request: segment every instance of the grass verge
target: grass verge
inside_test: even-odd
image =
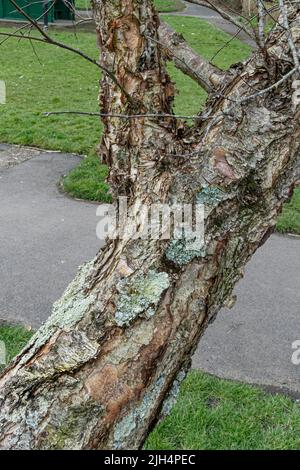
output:
[[[160,12],[169,12],[182,11],[186,8],[185,7],[184,3],[180,0],[154,0],[154,2],[156,9]]]
[[[300,448],[300,407],[298,403],[283,395],[271,395],[256,387],[244,384],[219,379],[197,371],[192,371],[182,385],[178,401],[171,414],[152,432],[146,443],[146,449],[165,450],[199,450],[286,450],[291,449],[295,450]]]
[[[300,407],[298,403],[283,395],[272,395],[252,386],[216,378],[198,371],[191,371],[183,382],[177,403],[172,412],[150,435],[145,445],[145,449],[158,450],[211,450],[248,450],[261,449],[300,450]],[[21,327],[0,326],[0,340],[5,342],[7,349],[7,356],[9,360],[21,350],[33,333]]]
[[[61,183],[62,189],[73,197],[82,199],[106,202],[111,202],[111,198],[108,191],[109,187],[105,180],[108,173],[108,168],[104,165],[99,164],[99,158],[97,155],[91,154],[88,158],[84,159],[78,166],[65,177],[63,179]]]
[[[9,363],[21,350],[26,344],[29,340],[33,333],[27,329],[21,326],[11,326],[6,324],[4,325],[0,325],[0,342],[3,342],[5,344],[6,354],[6,362]],[[3,364],[0,364],[0,370],[4,367]]]

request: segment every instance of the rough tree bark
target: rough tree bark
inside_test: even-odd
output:
[[[205,250],[190,252],[182,241],[133,240],[128,236],[108,243],[95,259],[83,267],[62,298],[55,304],[52,316],[3,374],[0,380],[0,449],[134,449],[140,447],[160,416],[167,413],[175,399],[179,384],[189,367],[191,356],[203,332],[222,306],[232,304],[232,289],[242,275],[246,262],[270,234],[282,205],[290,196],[294,186],[300,179],[300,139],[299,110],[292,99],[295,74],[291,73],[275,87],[261,94],[256,93],[274,84],[294,68],[287,32],[278,26],[272,33],[263,52],[256,51],[246,63],[233,69],[209,98],[203,119],[191,127],[174,118],[104,119],[105,129],[102,145],[102,155],[110,167],[109,181],[114,195],[127,195],[130,199],[129,208],[132,219],[137,216],[135,201],[143,204],[200,201],[206,205]],[[112,113],[172,113],[174,90],[163,61],[166,51],[159,43],[165,40],[158,35],[159,20],[150,0],[93,0],[102,63],[113,71],[133,99],[130,103],[109,77],[103,77],[100,98],[102,111]],[[300,47],[300,6],[295,4],[288,10],[293,42]]]

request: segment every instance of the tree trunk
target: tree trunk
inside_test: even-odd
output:
[[[190,365],[190,359],[205,329],[223,305],[232,305],[232,289],[242,275],[246,263],[271,232],[283,204],[291,195],[294,186],[300,179],[300,141],[299,108],[293,99],[296,74],[291,73],[275,88],[260,94],[254,91],[265,89],[288,74],[293,67],[288,37],[279,27],[272,33],[263,56],[258,50],[245,64],[235,67],[211,95],[203,117],[192,127],[174,117],[156,118],[150,117],[126,119],[104,118],[105,130],[101,148],[103,157],[110,167],[109,181],[115,198],[119,195],[129,196],[129,215],[133,224],[137,219],[142,227],[147,222],[137,214],[142,205],[202,202],[205,206],[205,248],[190,251],[183,240],[132,239],[129,231],[125,231],[124,236],[108,243],[95,259],[83,267],[62,298],[56,303],[51,317],[0,378],[0,449],[139,449],[158,419],[169,411],[176,397],[179,385]],[[129,114],[171,114],[174,89],[164,65],[165,49],[159,44],[165,40],[158,37],[159,20],[150,0],[123,0],[115,1],[93,0],[102,63],[114,72],[126,94],[105,75],[102,81],[100,101],[103,112]],[[300,6],[289,8],[292,37],[299,48],[300,42]]]

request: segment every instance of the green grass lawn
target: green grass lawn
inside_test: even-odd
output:
[[[35,45],[38,60],[29,42],[10,39],[1,46],[0,65],[0,80],[5,80],[7,87],[7,105],[1,106],[0,123],[0,142],[5,142],[79,153],[87,156],[79,166],[64,179],[64,189],[75,197],[109,202],[108,187],[104,180],[107,173],[107,168],[99,164],[96,149],[102,130],[101,124],[97,118],[69,115],[43,117],[42,113],[48,111],[68,110],[97,111],[99,72],[96,67],[71,53],[55,47],[39,44]],[[193,18],[170,16],[163,17],[179,32],[183,34],[191,46],[209,60],[219,48],[219,44],[228,39],[227,35],[204,21]],[[204,103],[206,98],[206,93],[192,81],[170,64],[169,68],[172,78],[176,83],[179,92],[176,98],[175,112],[183,114],[195,114]],[[98,55],[94,34],[89,32],[81,32],[76,36],[70,32],[55,32],[50,33],[60,40],[80,48],[93,57]],[[291,204],[287,206],[279,222],[279,230],[300,233],[300,193],[298,190]],[[226,69],[233,63],[243,60],[249,53],[249,47],[235,39],[217,58],[215,62],[218,66]]]
[[[156,7],[159,12],[167,12],[182,11],[185,7],[185,6],[181,0],[154,0],[155,7]]]
[[[144,448],[154,450],[231,449],[238,449],[242,450],[251,449],[300,449],[300,404],[282,395],[271,395],[256,387],[219,379],[197,371],[191,371],[182,385],[178,401],[172,412],[151,434]],[[5,341],[9,359],[19,352],[33,333],[19,327],[1,326],[0,331],[0,340]]]
[[[256,387],[219,379],[197,371],[192,371],[182,385],[179,399],[170,416],[165,419],[152,433],[149,437],[146,444],[146,449],[165,450],[270,450],[300,449],[300,404],[280,394],[272,395],[267,393]]]
[[[277,230],[282,233],[293,233],[300,234],[300,186],[294,190],[294,195],[291,201],[284,206],[283,211],[278,221],[277,226]]]
[[[184,5],[182,1],[180,0],[154,0],[155,5],[158,11],[163,12],[167,12],[180,11],[184,9]],[[75,4],[77,9],[83,9],[85,10],[90,9],[90,1],[88,0],[75,0]]]
[[[11,362],[12,358],[16,356],[29,340],[33,333],[21,326],[0,325],[0,341],[4,341],[6,348],[6,363]],[[0,371],[4,367],[1,363],[0,365]]]

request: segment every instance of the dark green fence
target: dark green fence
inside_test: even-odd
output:
[[[47,8],[48,12],[48,21],[53,22],[56,20],[74,20],[74,14],[68,6],[69,3],[73,5],[76,3],[72,0],[68,0],[67,4],[61,0],[57,0],[51,8],[51,3],[49,0]],[[44,1],[34,0],[16,0],[16,3],[31,17],[36,20],[39,19],[43,22],[44,6]],[[0,0],[0,18],[5,19],[17,20],[24,19],[24,17],[15,7],[9,0]]]

